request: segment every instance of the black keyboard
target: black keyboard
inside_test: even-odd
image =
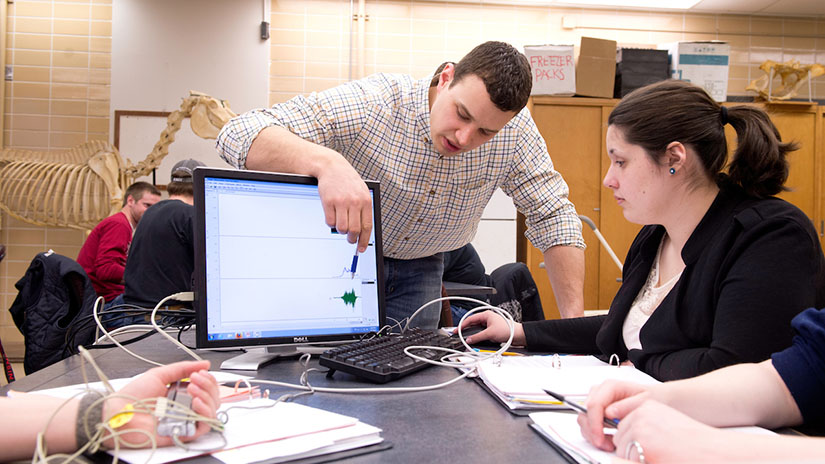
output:
[[[322,354],[319,361],[321,366],[330,368],[329,377],[337,370],[378,383],[385,383],[407,375],[432,365],[408,356],[404,353],[404,348],[410,346],[428,346],[449,348],[460,351],[465,351],[464,345],[457,338],[413,327],[402,334],[393,334],[360,341],[330,350]],[[412,351],[415,355],[432,360],[437,360],[449,353],[443,350],[429,349],[417,349]]]

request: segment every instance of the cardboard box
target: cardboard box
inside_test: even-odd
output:
[[[727,100],[727,93],[729,66],[730,45],[726,42],[714,41],[697,42],[679,42],[659,45],[660,49],[668,50],[670,61],[670,70],[673,78],[693,83],[705,89],[712,98],[720,103]]]
[[[621,48],[617,52],[614,97],[618,98],[622,97],[636,89],[659,81],[668,79],[670,75],[668,61],[668,54],[666,50]]]
[[[576,83],[576,78],[573,49],[573,45],[526,45],[525,54],[530,64],[533,78],[531,95],[543,95],[570,96],[575,93]]]
[[[576,95],[594,97],[612,98],[614,94],[614,89],[616,66],[616,58],[617,42],[612,40],[605,40],[587,37],[582,37],[579,54],[576,66]]]

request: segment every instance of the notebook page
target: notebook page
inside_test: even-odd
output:
[[[479,367],[479,375],[490,388],[510,397],[533,398],[548,398],[543,389],[549,389],[565,396],[586,396],[591,388],[609,379],[628,381],[645,384],[659,383],[658,381],[632,366],[616,366],[605,363],[592,356],[525,356],[523,357],[503,357],[499,360],[491,359],[483,361]]]

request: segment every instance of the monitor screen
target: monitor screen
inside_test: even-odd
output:
[[[373,229],[366,252],[356,255],[356,245],[347,242],[347,237],[326,224],[316,179],[305,176],[225,169],[199,168],[194,172],[195,238],[195,281],[196,335],[198,348],[325,343],[356,340],[371,332],[377,332],[384,322],[382,251],[381,245],[379,188],[377,183],[367,182],[373,201]]]

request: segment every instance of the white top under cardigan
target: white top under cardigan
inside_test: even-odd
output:
[[[652,314],[682,275],[682,271],[673,276],[670,280],[657,287],[656,286],[659,280],[659,263],[664,237],[660,244],[652,267],[646,282],[637,295],[623,323],[623,339],[628,350],[635,349],[642,349],[639,333],[641,329],[648,320]]]

